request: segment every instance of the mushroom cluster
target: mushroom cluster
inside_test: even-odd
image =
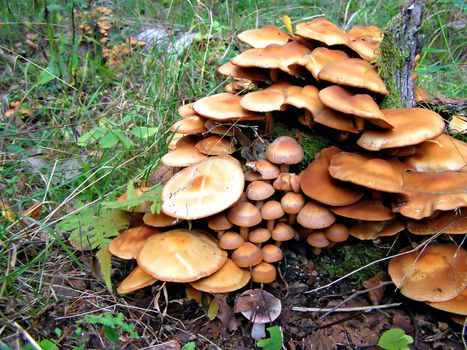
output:
[[[388,92],[372,62],[378,57],[378,47],[383,37],[380,28],[355,26],[346,33],[323,17],[309,22],[297,24],[294,36],[270,25],[240,33],[237,39],[251,46],[220,67],[218,73],[232,79],[223,92],[181,106],[178,110],[180,119],[171,126],[172,133],[167,140],[170,151],[160,159],[165,166],[173,167],[173,176],[164,184],[162,214],[151,214],[145,207],[144,224],[155,228],[140,227],[135,239],[144,241],[129,258],[137,258],[140,271],[134,273],[139,276],[146,274],[143,285],[153,279],[191,283],[195,289],[213,292],[224,292],[240,288],[248,282],[269,283],[277,279],[274,263],[282,259],[281,242],[304,237],[315,253],[344,241],[351,235],[359,239],[372,239],[396,234],[406,228],[415,234],[432,234],[436,232],[467,233],[466,211],[458,208],[467,207],[467,144],[444,133],[446,123],[437,113],[421,108],[380,109],[378,103]],[[241,125],[265,120],[265,134],[273,135],[275,119],[294,120],[334,139],[339,146],[322,149],[301,173],[297,166],[304,158],[303,148],[292,137],[280,136],[267,147],[264,158],[243,161],[236,146],[248,147],[249,140]],[[159,242],[173,236],[174,246],[183,251],[188,242],[197,242],[206,248],[197,250],[196,257],[206,263],[212,260],[213,265],[198,273],[202,262],[192,262],[177,249],[167,260],[155,261],[154,255],[164,255],[173,249]],[[180,224],[183,220],[190,220],[197,230],[172,230],[161,234],[161,228]],[[173,279],[178,260],[189,275]],[[233,282],[223,276],[237,271]],[[160,266],[170,266],[168,273],[159,271]],[[199,230],[207,227],[214,232],[208,234]],[[123,233],[113,241],[125,240]]]

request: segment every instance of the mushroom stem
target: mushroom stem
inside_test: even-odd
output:
[[[280,164],[280,172],[283,173],[289,173],[289,164]]]
[[[267,136],[268,136],[272,137],[274,133],[274,120],[273,116],[271,112],[266,112],[265,114],[266,120],[266,124],[265,129]]]
[[[253,339],[258,340],[266,338],[265,328],[265,324],[263,323],[253,323],[251,331],[251,335]]]
[[[248,227],[240,227],[240,235],[246,240],[244,241],[248,241],[249,229]]]
[[[217,232],[217,237],[218,239],[223,235],[225,231],[224,230],[220,230],[218,231]]]
[[[255,206],[259,209],[261,209],[262,205],[263,207],[264,201],[256,201]]]
[[[271,220],[267,220],[267,228],[270,232],[271,231],[274,229],[275,222],[275,219]]]
[[[289,214],[288,223],[291,227],[292,226],[295,224],[296,220],[297,214]]]
[[[364,129],[364,119],[360,117],[356,116],[354,116],[355,120],[355,125],[356,129],[360,131]]]
[[[279,76],[280,70],[277,68],[273,69],[271,69],[270,72],[270,77],[272,82],[276,82],[279,81]]]

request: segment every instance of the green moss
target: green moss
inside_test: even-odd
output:
[[[310,162],[314,160],[315,155],[322,149],[328,147],[332,145],[330,141],[326,139],[312,130],[303,131],[299,130],[300,140],[297,133],[297,129],[291,127],[284,123],[276,122],[274,136],[274,138],[281,136],[289,136],[298,141],[301,145],[304,151],[305,156],[303,161],[299,165],[300,170],[304,169]]]
[[[393,39],[389,33],[385,32],[385,36],[380,46],[380,54],[376,62],[376,66],[380,76],[383,80],[389,93],[380,104],[380,108],[402,108],[402,105],[400,92],[395,85],[395,72],[403,66],[405,59],[411,54],[406,52],[405,52],[400,48],[395,45]]]
[[[326,262],[320,265],[331,277],[335,278],[340,277],[385,256],[387,252],[385,249],[379,248],[369,241],[357,242],[353,241],[340,244],[333,249],[337,250],[337,254],[340,258],[335,260],[337,262],[330,263]],[[385,268],[384,264],[380,263],[371,266],[349,277],[352,281],[358,284],[370,278],[380,271]]]

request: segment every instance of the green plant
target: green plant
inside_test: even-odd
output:
[[[413,338],[405,333],[404,329],[398,328],[391,328],[383,333],[380,338],[377,344],[380,347],[386,350],[408,350],[410,349],[408,345],[413,343]]]
[[[181,350],[195,350],[196,348],[196,347],[195,343],[191,341],[192,342],[188,342],[182,346]]]
[[[109,341],[115,344],[121,344],[119,339],[122,333],[127,333],[130,338],[135,339],[139,339],[139,336],[136,331],[134,323],[129,323],[125,322],[125,317],[123,313],[119,313],[115,316],[112,312],[106,312],[100,315],[92,314],[87,315],[82,319],[78,320],[77,323],[99,324],[102,325],[102,330]]]
[[[282,348],[283,342],[282,332],[279,326],[272,326],[267,328],[267,332],[268,331],[270,336],[267,338],[257,341],[256,345],[261,348],[265,350],[279,350]]]

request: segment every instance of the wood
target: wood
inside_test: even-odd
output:
[[[414,97],[414,88],[412,75],[413,71],[413,64],[415,57],[421,50],[421,38],[419,32],[422,21],[424,4],[423,0],[411,0],[401,9],[400,13],[393,18],[386,29],[383,40],[381,44],[381,53],[377,64],[380,74],[385,82],[390,95],[382,101],[382,108],[409,108],[415,106]]]

